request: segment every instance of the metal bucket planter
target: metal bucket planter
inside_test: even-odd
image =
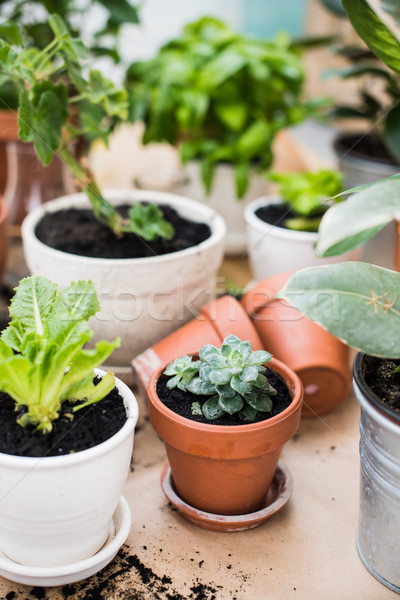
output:
[[[361,406],[360,433],[360,448],[361,470],[359,522],[357,537],[357,547],[359,555],[364,565],[376,579],[395,592],[400,593],[400,451],[400,415],[383,408],[378,398],[368,387],[363,376],[363,360],[365,355],[358,353],[354,363],[354,384],[355,392]]]

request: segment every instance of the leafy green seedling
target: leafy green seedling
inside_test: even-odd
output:
[[[129,212],[129,218],[131,230],[144,240],[151,241],[158,237],[159,237],[169,240],[173,238],[175,231],[171,223],[164,219],[162,211],[158,206],[152,203],[146,204],[140,203],[136,203],[131,208]]]
[[[93,282],[81,281],[71,284],[68,288],[58,291],[56,285],[40,275],[23,279],[18,285],[10,307],[11,324],[3,331],[0,340],[0,390],[10,395],[18,406],[26,407],[26,411],[17,421],[22,426],[30,424],[45,433],[51,431],[53,421],[57,419],[63,401],[68,400],[77,403],[73,411],[103,399],[114,388],[115,378],[111,372],[105,375],[97,385],[93,384],[94,373],[93,369],[103,363],[111,353],[120,343],[119,339],[109,342],[104,340],[97,343],[94,349],[82,349],[94,334],[88,325],[88,319],[98,311],[100,307]]]
[[[250,341],[243,342],[237,336],[229,335],[224,339],[221,349],[211,345],[206,345],[199,351],[199,360],[193,361],[191,357],[185,356],[177,359],[167,367],[164,374],[172,378],[166,383],[169,389],[176,387],[194,394],[207,397],[202,406],[202,413],[208,420],[215,420],[227,413],[231,415],[237,413],[242,420],[253,421],[256,417],[258,412],[270,413],[272,408],[272,396],[276,395],[276,391],[271,385],[265,375],[265,369],[263,365],[271,359],[271,354],[264,351],[252,352]],[[192,404],[192,414],[198,414],[198,401]]]
[[[294,216],[284,221],[285,226],[290,229],[304,231],[317,231],[323,215],[328,210],[329,206],[326,201],[333,197],[332,202],[338,202],[342,199],[336,196],[343,191],[342,182],[343,178],[342,174],[333,170],[323,169],[315,172],[289,173],[269,173],[269,179],[279,184],[278,188],[278,192],[284,202],[292,211]]]

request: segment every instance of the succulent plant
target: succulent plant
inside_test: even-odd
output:
[[[206,345],[200,350],[199,355],[200,360],[194,361],[190,356],[184,356],[177,359],[167,367],[163,374],[172,377],[166,385],[170,389],[177,387],[183,391],[187,391],[200,396],[208,396],[202,406],[202,413],[207,419],[214,420],[219,418],[226,413],[231,415],[237,413],[244,420],[253,421],[258,412],[269,413],[272,408],[272,396],[276,395],[276,391],[271,385],[265,375],[265,369],[263,365],[271,359],[271,354],[265,351],[252,352],[251,343],[247,341],[243,342],[236,335],[230,335],[224,339],[221,349],[211,345]],[[192,404],[192,413],[198,414],[198,401]]]

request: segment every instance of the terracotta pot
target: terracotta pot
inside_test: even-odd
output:
[[[264,349],[261,341],[251,321],[240,303],[231,296],[225,296],[200,308],[199,316],[178,329],[136,357],[132,362],[133,367],[143,391],[146,395],[148,386],[152,373],[164,363],[170,362],[179,356],[193,353],[206,344],[220,345],[225,337],[230,334],[236,335],[243,340],[247,340],[251,342],[253,350]]]
[[[160,367],[152,375],[148,389],[150,418],[153,426],[165,443],[175,489],[179,496],[186,502],[197,509],[218,515],[238,515],[251,513],[260,509],[263,504],[275,472],[282,447],[296,432],[299,424],[302,399],[302,385],[298,377],[287,366],[274,359],[267,365],[281,375],[289,389],[293,401],[284,411],[270,419],[257,423],[232,426],[198,423],[185,418],[173,412],[159,400],[156,390],[157,380],[166,367],[167,363]]]
[[[0,110],[0,139],[4,141],[14,141],[18,140],[18,112],[11,110]]]
[[[283,287],[292,273],[283,273],[264,280],[243,297],[242,303],[256,328],[264,348],[295,371],[302,381],[304,388],[303,416],[313,416],[325,413],[333,409],[345,400],[350,389],[351,381],[349,362],[349,349],[332,335],[318,326],[282,300],[274,300],[275,294]]]
[[[0,285],[2,280],[2,279],[5,268],[6,262],[8,242],[7,229],[7,218],[8,210],[4,200],[0,194]]]

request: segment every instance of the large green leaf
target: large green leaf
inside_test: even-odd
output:
[[[46,323],[56,296],[57,286],[53,283],[43,277],[29,277],[21,281],[11,302],[10,309],[10,315],[13,321],[19,322],[27,333],[32,332],[41,336],[43,335],[46,327]]]
[[[390,153],[396,161],[400,163],[400,101],[389,110],[389,111],[386,117],[384,125],[383,137],[386,145]]]
[[[277,296],[286,300],[302,313],[347,344],[370,355],[391,358],[400,358],[400,273],[387,270],[367,263],[348,262],[305,269],[294,274]]]
[[[384,62],[395,71],[400,73],[400,18],[397,0],[343,0],[343,6],[353,26],[360,36],[367,44],[374,53]]]
[[[376,183],[351,196],[347,201],[333,206],[325,214],[320,225],[316,249],[316,255],[320,257],[325,256],[332,256],[344,253],[362,244],[368,240],[393,219],[400,218],[400,177],[396,176]]]

